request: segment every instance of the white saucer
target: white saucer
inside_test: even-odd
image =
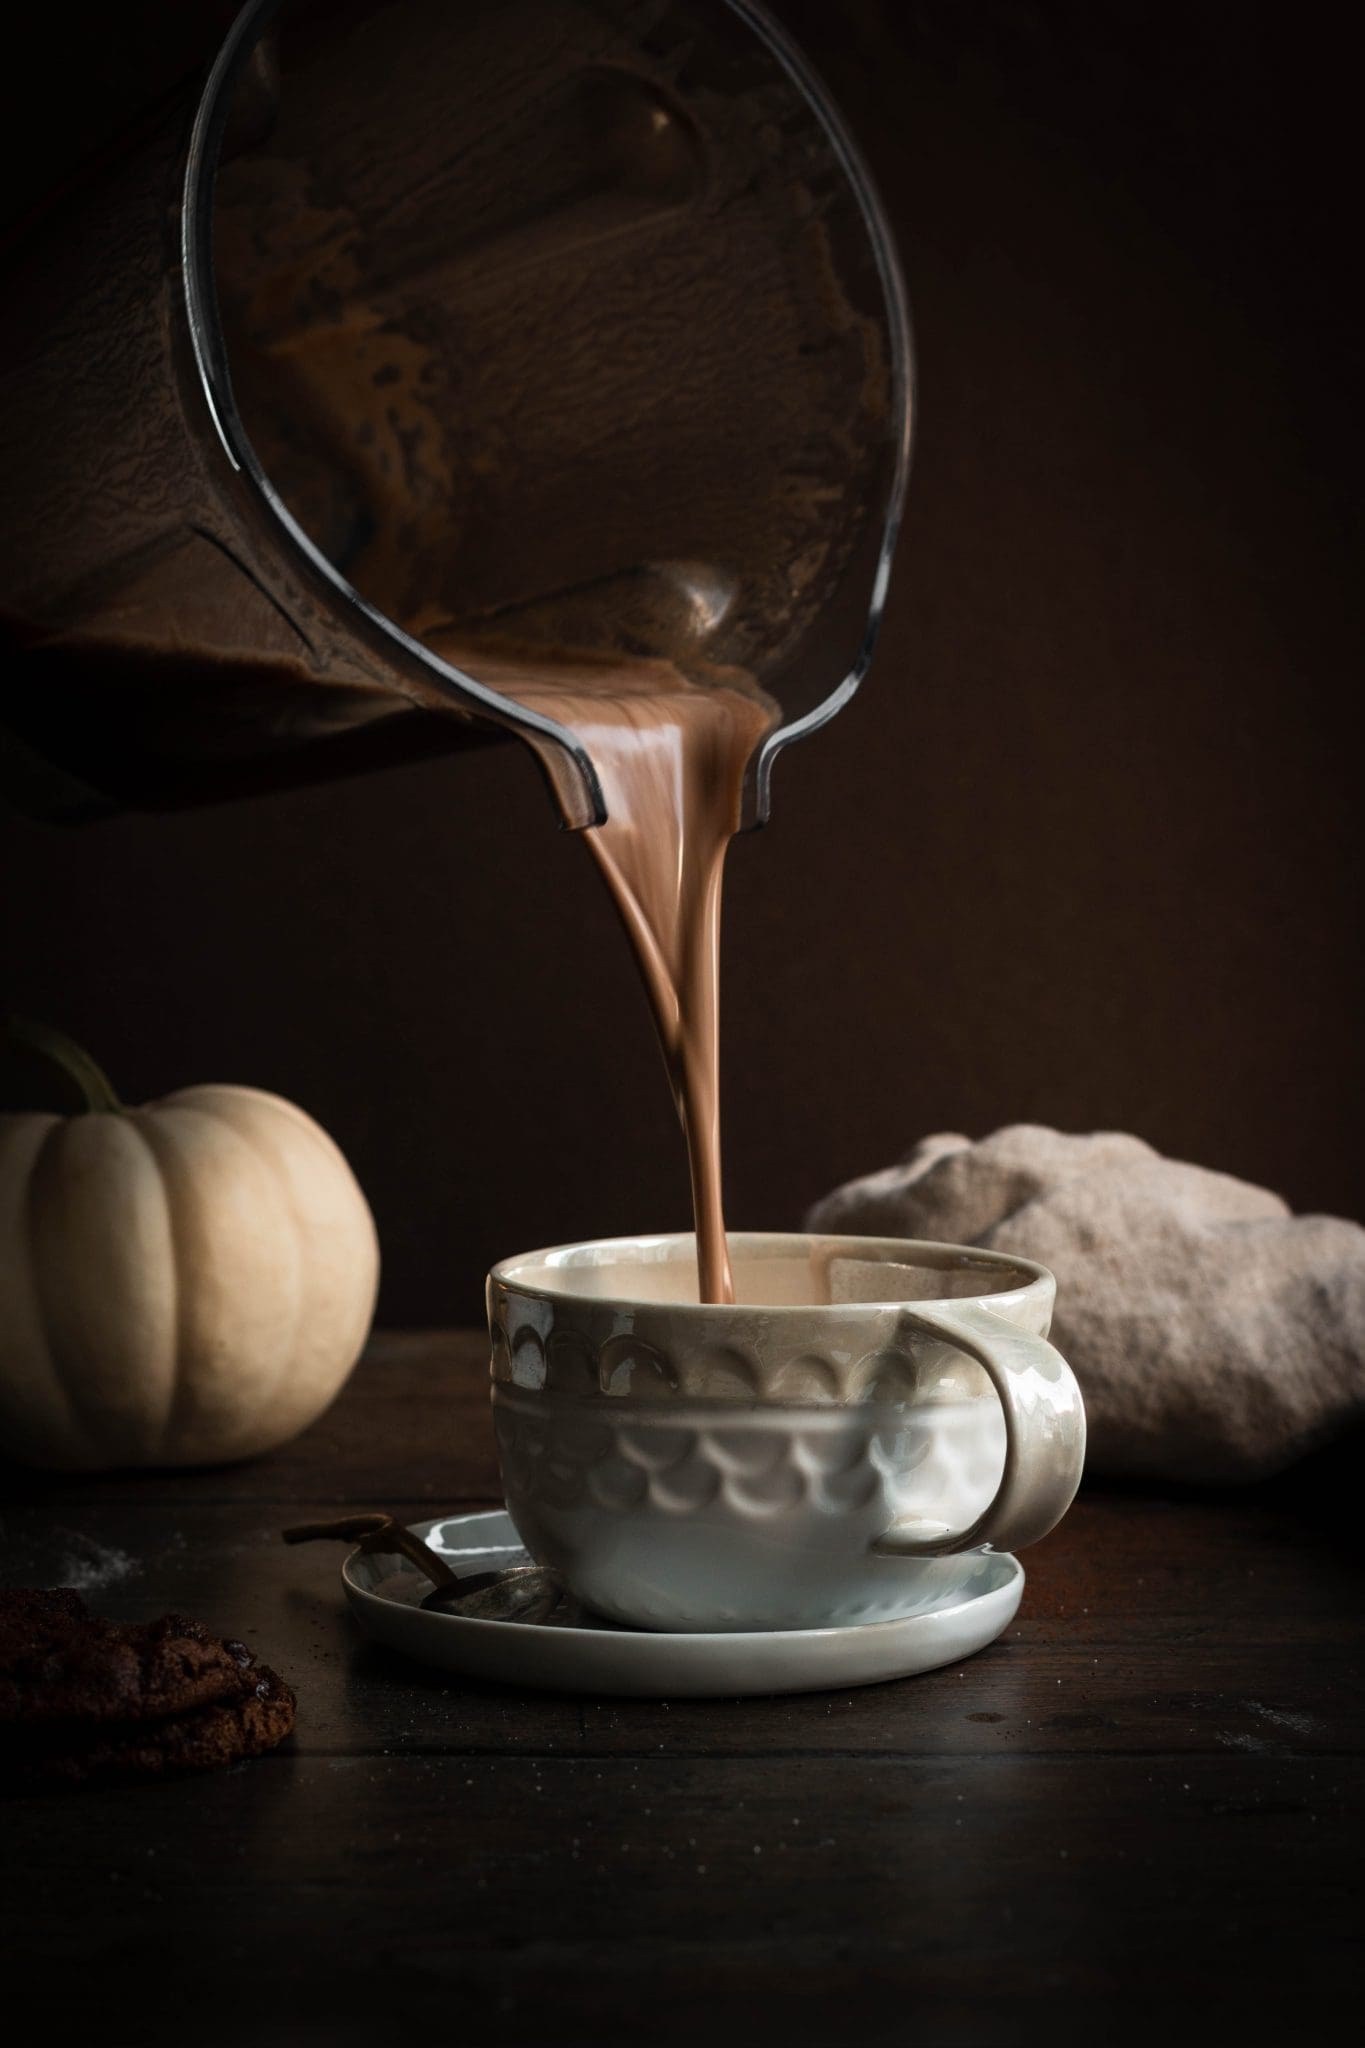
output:
[[[894,1620],[834,1628],[739,1633],[671,1634],[619,1629],[609,1624],[540,1626],[451,1615],[420,1608],[430,1583],[400,1557],[354,1552],[341,1567],[345,1592],[364,1634],[427,1664],[503,1684],[569,1693],[666,1698],[754,1695],[838,1689],[918,1674],[974,1654],[1002,1634],[1017,1611],[1025,1577],[1018,1560],[1007,1553],[975,1552],[939,1563],[956,1569],[937,1573],[922,1610]],[[437,1517],[411,1526],[463,1576],[530,1561],[505,1510]]]

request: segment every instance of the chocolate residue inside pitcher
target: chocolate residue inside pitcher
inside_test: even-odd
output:
[[[530,0],[450,7],[404,7],[400,40],[386,11],[353,4],[280,17],[280,100],[270,135],[220,170],[215,223],[216,271],[237,404],[264,468],[303,527],[364,597],[414,635],[457,627],[476,679],[481,641],[669,660],[700,682],[707,664],[760,672],[796,641],[834,583],[885,434],[889,395],[880,322],[857,312],[837,274],[823,216],[844,175],[796,88],[768,58],[706,60],[708,9],[667,9],[655,48],[626,26],[631,9]],[[338,122],[359,73],[368,80],[363,124]]]

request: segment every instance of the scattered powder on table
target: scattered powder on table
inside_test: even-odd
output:
[[[61,1530],[60,1534],[73,1546],[57,1568],[57,1582],[81,1593],[86,1593],[120,1583],[140,1572],[141,1564],[126,1552],[100,1543],[95,1539],[79,1532]]]

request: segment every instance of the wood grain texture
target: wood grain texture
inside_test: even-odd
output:
[[[200,1781],[9,1801],[3,1902],[11,1981],[60,1982],[65,2018],[118,2042],[198,2039],[286,2044],[439,2034],[483,2043],[732,2041],[1018,2043],[1092,2026],[1108,2042],[1241,2030],[1247,2040],[1321,2021],[1361,1964],[1354,1898],[1364,1790],[1365,1668],[1358,1565],[1314,1511],[1313,1484],[1215,1500],[1084,1494],[1062,1528],[1028,1554],[1025,1602],[1006,1637],[973,1661],[903,1683],[800,1698],[714,1702],[578,1701],[447,1680],[359,1642],[339,1597],[340,1546],[284,1547],[279,1528],[321,1505],[396,1507],[413,1517],[496,1494],[482,1338],[468,1333],[380,1338],[332,1413],[288,1450],[233,1471],[52,1481],[12,1474],[0,1571],[7,1583],[86,1582],[93,1604],[131,1618],[178,1606],[245,1637],[299,1689],[297,1735],[276,1755]]]

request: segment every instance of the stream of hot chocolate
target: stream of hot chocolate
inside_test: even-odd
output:
[[[728,844],[740,825],[746,767],[777,713],[759,692],[690,683],[670,662],[650,661],[630,665],[491,663],[485,652],[477,671],[501,692],[573,731],[592,761],[602,784],[608,821],[582,834],[615,900],[645,982],[688,1150],[697,1241],[700,1297],[706,1302],[731,1302],[735,1298],[723,1216],[719,1091],[719,944],[723,867]]]
[[[646,985],[688,1150],[702,1301],[732,1302],[734,1291],[723,1216],[719,1088],[719,947],[723,868],[728,843],[740,825],[745,767],[772,722],[763,705],[729,688],[699,688],[678,677],[675,685],[638,678],[609,692],[567,683],[518,696],[576,733],[598,772],[608,812],[606,823],[583,834],[615,900]]]

